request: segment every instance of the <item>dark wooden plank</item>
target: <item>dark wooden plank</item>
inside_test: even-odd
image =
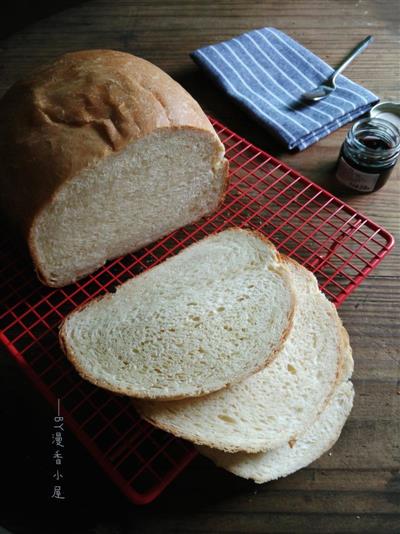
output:
[[[356,401],[351,417],[335,447],[310,467],[282,480],[258,486],[217,469],[209,461],[199,458],[169,487],[158,501],[144,509],[137,509],[125,500],[69,435],[69,449],[74,460],[68,464],[69,500],[56,509],[45,494],[51,474],[45,459],[51,412],[27,383],[9,357],[1,352],[0,367],[0,422],[7,431],[2,442],[1,466],[7,494],[4,501],[13,513],[1,512],[0,519],[13,532],[55,532],[54,516],[60,515],[56,531],[118,533],[227,532],[241,534],[275,532],[400,532],[399,507],[400,423],[399,305],[400,251],[397,247],[341,307],[340,313],[350,334],[354,353]],[[146,58],[166,70],[186,87],[203,106],[231,128],[333,192],[399,237],[399,165],[387,186],[373,195],[351,195],[339,190],[333,180],[335,161],[348,127],[344,127],[302,153],[289,154],[273,142],[267,132],[253,122],[218,90],[191,61],[188,54],[197,47],[232,37],[244,31],[263,26],[276,26],[300,41],[333,65],[359,40],[367,34],[375,35],[375,43],[347,69],[348,75],[377,93],[384,99],[400,101],[398,61],[399,49],[398,33],[400,14],[397,0],[359,0],[355,1],[303,0],[292,2],[228,0],[224,1],[172,0],[94,0],[41,21],[0,42],[0,94],[14,81],[35,67],[66,51],[96,47],[126,50]],[[20,484],[28,490],[29,500],[20,498]],[[29,453],[22,442],[27,431],[29,435]],[[35,509],[40,517],[35,523],[33,519]],[[80,518],[79,526],[74,518],[78,513]],[[41,490],[35,491],[35,481]],[[16,402],[8,402],[12,395]]]
[[[268,486],[272,489],[283,491],[300,489],[303,491],[340,491],[345,492],[349,491],[372,492],[395,492],[400,490],[400,479],[393,470],[360,470],[352,469],[351,471],[343,469],[325,471],[324,469],[310,468],[306,468],[278,481],[271,482]],[[347,475],[351,472],[351,476]]]
[[[247,515],[248,514],[225,514],[220,516],[213,514],[202,514],[189,517],[185,515],[170,519],[162,516],[158,519],[153,518],[150,522],[135,522],[135,526],[141,534],[153,534],[155,528],[158,533],[168,534],[173,533],[179,534],[192,533],[200,534],[219,533],[239,534],[251,532],[259,534],[274,533],[294,533],[303,532],[320,534],[321,532],[342,533],[378,532],[397,533],[399,526],[398,518],[396,515],[388,517],[380,514],[362,515],[355,511],[352,515],[337,514],[308,515],[271,513]]]

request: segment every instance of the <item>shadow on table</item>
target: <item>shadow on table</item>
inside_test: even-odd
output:
[[[198,514],[210,505],[239,494],[252,496],[257,486],[216,468],[206,459],[199,457],[172,483],[156,501],[149,505],[141,507],[133,505],[103,473],[93,459],[69,431],[65,431],[65,456],[62,485],[65,500],[50,498],[54,486],[51,437],[54,412],[51,408],[34,389],[30,383],[4,349],[0,349],[0,426],[7,430],[0,441],[0,471],[2,475],[2,486],[0,510],[0,526],[15,534],[93,534],[112,534],[173,531],[172,526],[176,519],[190,521],[191,515]]]

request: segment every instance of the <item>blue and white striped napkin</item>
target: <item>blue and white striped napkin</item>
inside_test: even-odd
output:
[[[337,78],[337,90],[323,100],[309,105],[301,105],[300,100],[302,93],[313,89],[328,78],[333,71],[330,66],[310,51],[279,30],[272,28],[262,28],[241,35],[230,40],[196,50],[191,55],[194,61],[207,71],[218,84],[238,103],[267,128],[271,129],[280,140],[290,149],[302,150],[368,111],[379,100],[377,96],[342,75]]]

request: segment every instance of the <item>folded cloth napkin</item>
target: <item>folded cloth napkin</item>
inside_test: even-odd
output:
[[[230,40],[196,50],[191,55],[194,61],[207,71],[218,84],[236,101],[261,123],[268,128],[290,149],[302,150],[369,110],[379,100],[377,96],[342,75],[337,78],[337,89],[325,99],[309,105],[301,104],[300,98],[303,93],[316,87],[330,76],[334,69],[310,51],[288,36],[275,28],[263,28],[248,32]]]

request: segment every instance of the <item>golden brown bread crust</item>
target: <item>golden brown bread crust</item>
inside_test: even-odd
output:
[[[142,59],[123,52],[108,50],[90,50],[66,54],[51,64],[36,71],[25,80],[15,83],[0,101],[0,186],[2,190],[0,207],[12,222],[19,227],[29,240],[29,233],[35,217],[50,200],[61,185],[98,160],[122,149],[129,143],[159,128],[169,127],[174,128],[187,127],[208,132],[220,143],[210,123],[198,104],[181,86],[156,66]]]

